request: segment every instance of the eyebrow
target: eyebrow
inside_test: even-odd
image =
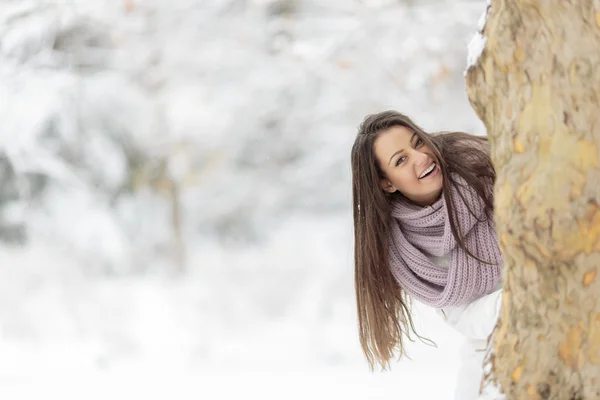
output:
[[[390,158],[388,162],[388,166],[389,165],[394,157],[398,154],[405,151],[403,150],[405,149],[401,149],[397,151],[390,157]],[[417,135],[415,131],[411,137],[410,142],[412,144],[414,137]]]

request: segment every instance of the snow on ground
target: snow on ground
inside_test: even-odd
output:
[[[409,398],[451,399],[458,359],[459,336],[445,325],[432,310],[417,304],[414,309],[419,332],[437,343],[437,349],[418,342],[409,344],[410,358],[394,364],[391,372],[369,372],[360,352],[356,331],[350,260],[341,246],[349,240],[347,220],[329,217],[318,222],[305,218],[289,223],[287,230],[276,232],[259,255],[253,250],[224,254],[216,248],[198,249],[200,258],[212,264],[200,264],[184,278],[155,275],[90,279],[74,261],[56,247],[38,243],[24,250],[5,248],[0,249],[0,265],[4,266],[0,283],[2,331],[0,346],[0,398],[21,399],[45,398],[76,399],[110,398],[117,399],[144,398],[270,399],[281,398],[362,398],[383,399],[395,394]],[[228,275],[222,270],[238,264],[243,269],[267,268],[271,263],[285,270],[291,279],[263,274],[255,278],[266,281],[262,287],[237,270]],[[304,283],[293,271],[304,268],[306,262],[318,263],[322,269],[312,281]],[[278,297],[260,299],[259,291],[273,291],[273,286],[285,285]],[[333,284],[340,279],[348,284],[339,293]],[[281,264],[281,254],[288,254],[287,267]]]
[[[252,370],[168,371],[150,372],[140,367],[135,373],[99,376],[79,373],[56,376],[50,375],[37,380],[20,379],[2,380],[0,390],[0,395],[4,398],[17,400],[24,399],[84,399],[88,400],[103,399],[216,399],[262,399],[266,400],[286,398],[291,400],[310,399],[366,399],[381,400],[393,398],[452,400],[453,378],[445,367],[421,366],[408,366],[388,374],[368,374],[355,370],[339,369],[296,370],[292,369],[260,371]]]

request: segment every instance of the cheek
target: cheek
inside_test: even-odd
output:
[[[409,190],[418,183],[416,179],[413,174],[409,173],[411,171],[403,170],[396,171],[393,177],[394,181],[394,185],[401,191],[406,190],[411,191]]]

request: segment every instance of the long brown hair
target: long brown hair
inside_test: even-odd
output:
[[[395,280],[388,265],[388,241],[390,206],[393,199],[403,195],[398,192],[390,194],[381,189],[379,182],[385,176],[378,165],[374,150],[374,143],[380,133],[394,126],[403,126],[415,133],[432,149],[442,173],[443,183],[442,192],[448,208],[451,230],[460,248],[473,257],[479,259],[465,246],[451,196],[452,186],[457,184],[452,175],[458,175],[473,187],[485,204],[486,211],[484,215],[489,217],[493,212],[493,197],[491,192],[496,176],[489,154],[487,138],[470,135],[462,132],[428,133],[415,124],[409,117],[394,111],[385,111],[380,113],[367,116],[360,126],[351,152],[354,232],[354,252],[355,286],[361,347],[371,368],[377,363],[386,369],[395,353],[401,356],[406,354],[403,344],[404,336],[412,341],[411,331],[422,340],[427,340],[417,334],[411,315],[410,299]]]

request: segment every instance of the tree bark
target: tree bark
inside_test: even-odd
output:
[[[486,40],[482,53],[466,74],[468,95],[475,110],[486,126],[491,143],[493,161],[497,170],[495,219],[504,257],[502,310],[493,337],[491,372],[484,380],[483,385],[494,384],[509,399],[600,399],[600,280],[596,277],[600,262],[600,172],[599,167],[600,125],[600,0],[493,0],[482,33]]]

